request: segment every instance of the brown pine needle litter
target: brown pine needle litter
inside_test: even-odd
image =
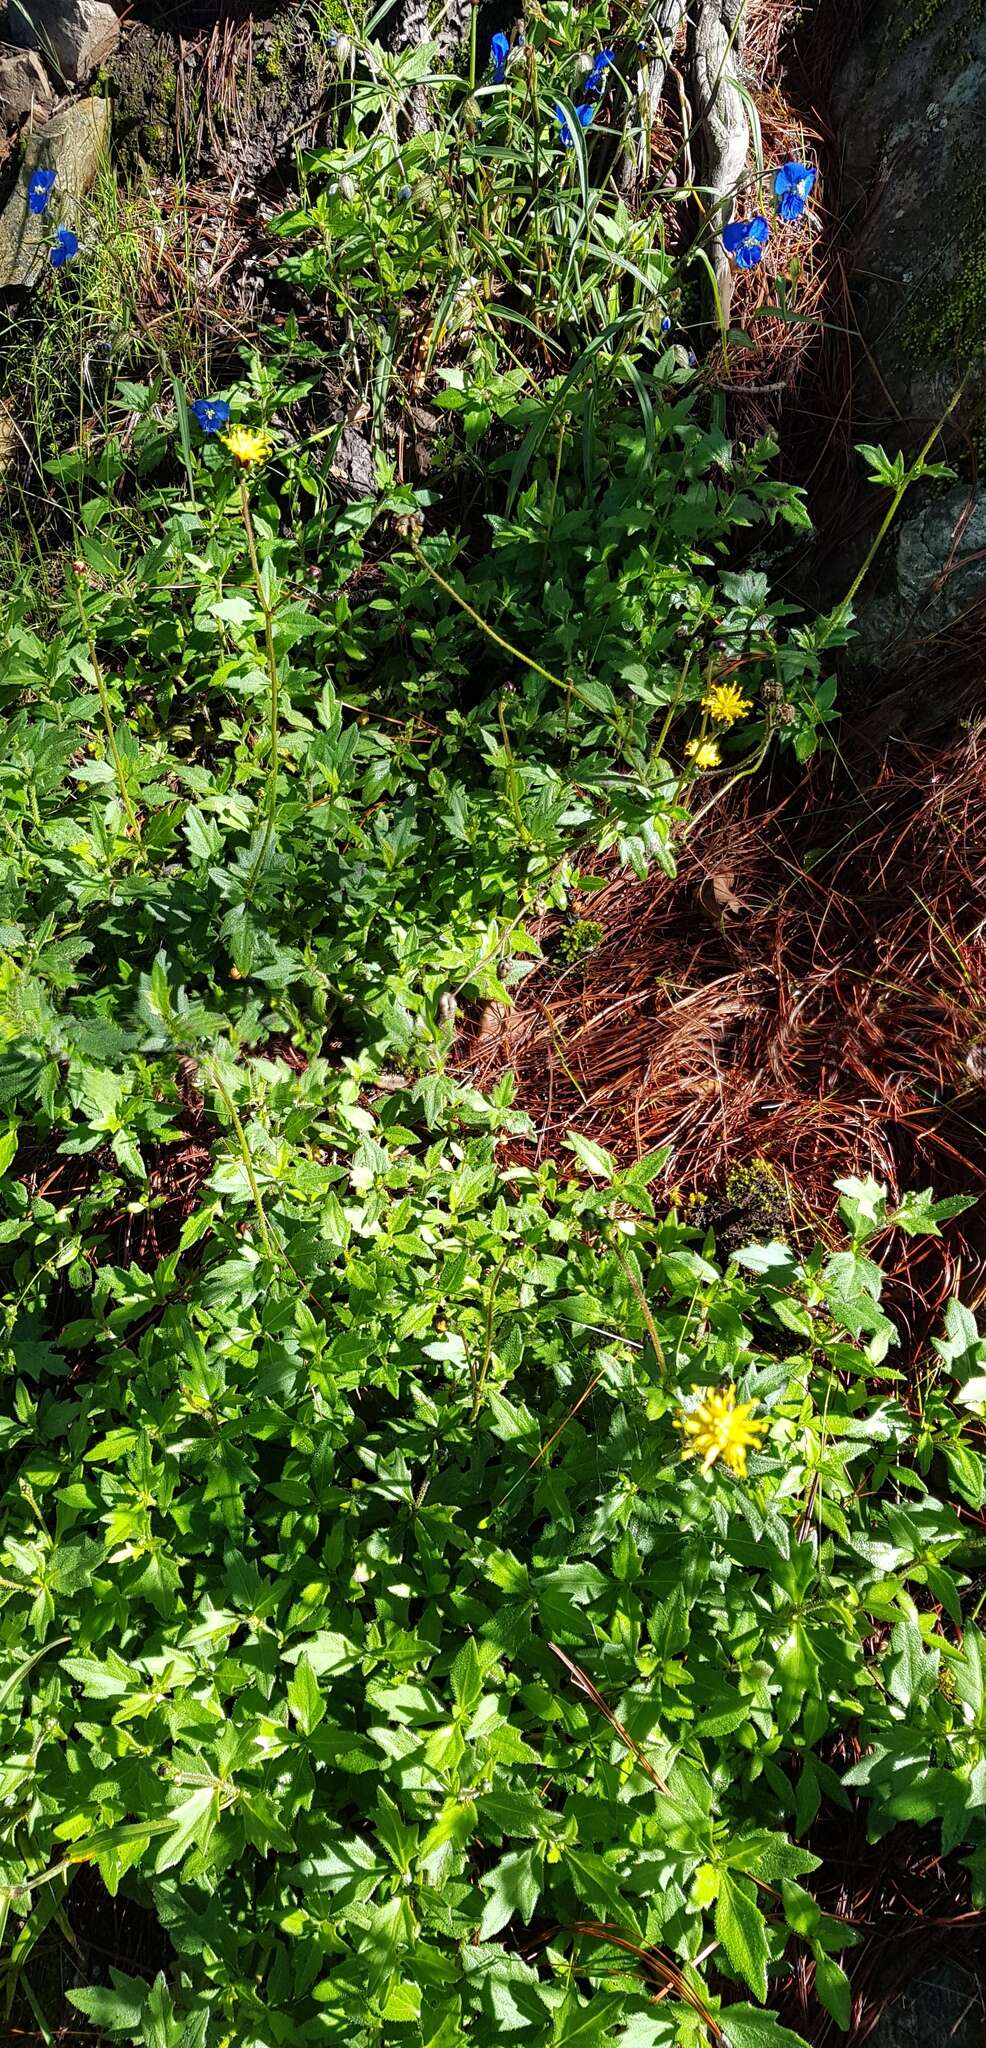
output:
[[[531,925],[543,956],[492,1033],[487,1018],[464,1025],[457,1059],[486,1088],[509,1068],[537,1136],[509,1147],[526,1164],[557,1155],[573,1127],[629,1162],[662,1143],[673,1148],[666,1184],[702,1196],[724,1187],[732,1169],[765,1159],[789,1189],[793,1227],[823,1225],[833,1208],[833,1181],[850,1173],[874,1173],[896,1197],[909,1187],[981,1194],[986,1182],[986,723],[937,751],[895,742],[861,784],[831,761],[753,795],[748,783],[727,794],[682,848],[677,879],[654,872],[641,882],[608,857],[583,867],[605,878],[605,888],[577,899],[574,914],[601,934],[574,960],[564,938],[572,920],[553,912]],[[979,1206],[947,1225],[942,1237],[899,1242],[892,1307],[916,1335],[925,1334],[961,1275],[963,1298],[972,1305],[986,1289],[986,1235]]]

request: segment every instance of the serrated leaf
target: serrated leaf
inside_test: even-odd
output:
[[[287,1690],[288,1706],[304,1735],[310,1735],[326,1713],[327,1703],[321,1692],[316,1674],[308,1655],[304,1653],[298,1660]]]
[[[764,1917],[755,1902],[753,1887],[727,1870],[722,1870],[714,1920],[716,1934],[732,1966],[761,2001],[766,2001],[768,1950]]]
[[[516,1914],[528,1925],[540,1894],[542,1855],[534,1847],[509,1853],[480,1881],[489,1896],[480,1921],[479,1940],[486,1941],[502,1931]]]
[[[212,1786],[196,1787],[170,1816],[171,1831],[160,1846],[154,1864],[154,1871],[159,1874],[180,1862],[192,1847],[206,1849],[218,1818],[218,1794]]]

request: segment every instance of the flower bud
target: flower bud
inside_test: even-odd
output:
[[[463,104],[462,109],[463,123],[467,133],[470,137],[475,135],[478,129],[482,118],[480,104],[474,96],[470,96]]]
[[[355,53],[355,46],[351,38],[344,34],[339,33],[335,46],[335,55],[338,66],[341,70],[347,68],[351,62]]]

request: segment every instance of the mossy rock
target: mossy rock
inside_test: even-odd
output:
[[[327,46],[312,18],[294,9],[241,25],[241,54],[234,66],[232,92],[227,74],[211,101],[208,68],[200,56],[183,56],[180,41],[173,32],[136,22],[126,31],[111,70],[110,83],[116,111],[116,156],[124,175],[135,176],[142,167],[165,176],[182,168],[191,176],[217,160],[224,170],[234,165],[239,179],[248,183],[262,179],[289,157],[325,114],[332,78]]]
[[[179,142],[177,119],[180,53],[174,36],[137,22],[125,34],[110,71],[110,85],[115,111],[114,143],[116,160],[126,175],[133,175],[143,166],[164,175],[178,168]]]
[[[722,1190],[704,1198],[700,1214],[693,1218],[712,1230],[720,1257],[724,1260],[750,1243],[791,1242],[795,1227],[789,1197],[783,1181],[768,1161],[758,1158],[731,1168]]]
[[[981,433],[986,390],[986,225],[979,192],[986,153],[986,11],[981,0],[888,0],[866,13],[860,41],[849,54],[834,95],[846,156],[845,199],[861,223],[854,253],[854,306],[865,348],[860,354],[855,399],[860,438],[920,443],[964,377],[968,381],[951,427],[957,452]]]

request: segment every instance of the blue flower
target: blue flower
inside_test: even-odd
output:
[[[397,197],[400,202],[405,203],[411,199],[412,195],[412,185],[405,183],[399,187]]]
[[[749,221],[729,223],[722,231],[723,245],[740,269],[752,269],[761,259],[770,234],[768,222],[762,215],[756,214]]]
[[[662,335],[666,334],[670,331],[672,324],[670,317],[664,314],[660,324],[660,331]]]
[[[615,52],[611,49],[605,49],[597,54],[585,84],[585,91],[590,94],[600,92],[604,87],[606,70],[615,62]]]
[[[27,187],[28,208],[32,214],[39,215],[44,213],[56,180],[56,172],[50,169],[37,169],[30,174]]]
[[[510,46],[508,36],[500,31],[492,36],[490,50],[491,61],[493,68],[493,82],[498,85],[504,82],[506,67]]]
[[[76,255],[79,247],[77,236],[69,228],[59,227],[54,244],[50,251],[50,262],[53,268],[59,269],[70,259]]]
[[[787,161],[775,173],[774,186],[778,212],[783,221],[792,222],[804,214],[806,202],[815,183],[817,174],[815,168],[806,166],[796,161]]]
[[[193,401],[190,408],[201,430],[207,434],[215,434],[228,424],[230,417],[230,405],[226,400],[201,398]]]
[[[568,147],[573,146],[574,139],[564,109],[556,102],[555,116],[559,126],[559,139],[563,146]],[[574,110],[580,127],[586,129],[594,117],[595,109],[590,103],[584,102],[575,106]]]

